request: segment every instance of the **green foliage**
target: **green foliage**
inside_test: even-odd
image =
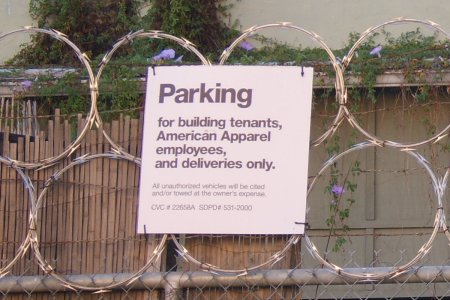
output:
[[[396,37],[390,33],[383,30],[379,33],[375,33],[360,45],[346,70],[345,75],[358,78],[360,85],[353,87],[349,86],[349,95],[352,99],[350,110],[355,111],[360,108],[358,101],[368,99],[375,103],[378,96],[376,90],[377,76],[384,74],[385,72],[394,71],[402,73],[408,83],[422,83],[427,84],[425,74],[422,70],[431,70],[435,72],[435,80],[439,80],[443,71],[448,70],[450,64],[446,59],[449,55],[449,47],[435,35],[429,36],[424,35],[417,29],[413,31],[403,33]],[[235,49],[228,61],[231,64],[262,65],[296,65],[313,66],[316,74],[322,74],[315,79],[315,84],[320,86],[324,77],[334,79],[334,70],[329,61],[328,55],[322,48],[303,48],[299,45],[290,45],[282,43],[256,35],[251,38],[262,45],[251,51],[246,51],[242,49]],[[359,34],[351,32],[347,45],[341,49],[334,50],[334,55],[342,59],[359,38]],[[427,101],[429,94],[424,86],[419,93],[415,95],[418,102]],[[382,57],[369,55],[371,51],[378,43],[383,44]]]
[[[173,35],[187,38],[198,46],[201,52],[214,61],[239,33],[227,27],[223,21],[227,17],[229,6],[225,0],[116,0],[94,1],[72,0],[30,0],[30,14],[36,19],[38,27],[46,27],[53,28],[67,34],[72,41],[94,59],[92,65],[96,65],[118,38],[131,31],[143,28],[164,31]],[[425,78],[418,76],[416,71],[425,68],[436,70],[436,80],[440,71],[448,68],[447,60],[435,62],[431,59],[439,56],[448,57],[448,47],[438,40],[436,36],[424,36],[418,29],[395,37],[388,32],[382,31],[363,43],[346,71],[347,75],[359,77],[361,85],[348,88],[350,111],[355,112],[359,110],[362,102],[368,99],[375,102],[377,98],[376,89],[376,80],[378,75],[391,70],[400,70],[408,81],[421,83],[422,87],[415,89],[407,87],[402,88],[412,94],[417,103],[428,103],[431,93]],[[167,47],[174,48],[178,55],[184,54],[183,61],[190,63],[197,60],[184,49],[173,42],[161,39],[139,39],[117,51],[102,74],[98,104],[100,112],[114,110],[136,112],[143,104],[143,96],[139,81],[145,74],[151,57]],[[328,55],[322,48],[304,48],[300,45],[288,45],[256,34],[250,38],[255,41],[257,46],[251,52],[237,47],[227,62],[233,64],[298,65],[313,66],[316,73],[315,84],[329,84],[334,79],[334,70],[329,61]],[[89,100],[89,94],[85,86],[79,84],[86,81],[86,75],[78,71],[62,78],[42,77],[37,78],[38,84],[33,84],[32,91],[42,99],[43,107],[61,107],[64,113],[68,114],[86,111]],[[58,65],[80,67],[80,63],[68,46],[44,34],[36,34],[28,45],[20,51],[10,63],[28,65]],[[348,44],[342,49],[334,50],[335,56],[343,58],[351,47],[360,36],[356,33],[350,33]],[[383,43],[383,56],[380,58],[369,55],[370,50],[376,45],[377,41]],[[315,99],[328,99],[332,92],[332,88],[325,88],[319,91],[315,89]],[[433,125],[425,119],[421,122],[426,127],[428,132],[435,132]],[[142,18],[139,14],[144,4],[150,8]],[[337,109],[337,102],[331,104]]]
[[[364,42],[358,50],[358,56],[353,58],[347,72],[352,75],[360,77],[361,83],[360,88],[357,92],[365,91],[364,96],[375,103],[377,97],[375,89],[376,80],[377,76],[390,71],[400,71],[404,76],[407,82],[412,83],[419,83],[424,80],[424,73],[417,72],[421,70],[433,70],[438,74],[448,69],[448,61],[438,59],[448,57],[448,47],[443,41],[439,40],[437,34],[430,36],[424,36],[418,28],[416,30],[403,33],[396,38],[390,33],[383,30],[379,33],[375,33],[371,38]],[[382,53],[382,57],[370,56],[370,51],[376,44],[375,40],[380,41],[383,47]],[[417,100],[422,101],[427,99],[428,93],[422,93]],[[351,44],[356,36],[349,40]]]
[[[39,114],[47,115],[56,108],[60,108],[63,115],[68,115],[79,112],[84,112],[88,111],[90,105],[89,92],[89,88],[80,82],[80,74],[77,72],[70,72],[60,78],[54,78],[51,74],[38,76],[32,83],[32,87],[31,87],[34,98],[39,104]],[[21,96],[26,96],[25,94]]]
[[[113,118],[122,112],[129,113],[136,116],[136,108],[143,107],[143,96],[140,91],[139,82],[136,78],[136,70],[130,68],[126,65],[118,64],[112,64],[108,66],[107,72],[103,73],[102,80],[100,87],[100,97],[98,106],[100,112],[112,111],[117,113],[110,113],[101,117],[107,120]]]
[[[210,1],[198,0],[194,1],[176,0],[171,1],[161,0],[120,0],[94,1],[72,0],[30,0],[30,14],[37,22],[39,28],[53,28],[67,35],[71,41],[90,57],[94,59],[94,66],[112,46],[116,40],[131,31],[143,29],[161,30],[173,35],[186,38],[199,45],[203,53],[218,56],[223,49],[238,32],[228,29],[219,17],[226,15],[227,7],[222,0]],[[114,110],[129,110],[133,112],[143,104],[143,96],[139,84],[139,77],[145,76],[150,58],[166,47],[174,48],[179,53],[185,52],[184,60],[191,61],[195,58],[181,47],[165,40],[138,39],[130,45],[119,49],[103,72],[100,84],[101,92],[98,101],[99,111]],[[86,80],[86,75],[77,72],[62,78],[55,78],[51,76],[39,76],[32,88],[32,92],[40,98],[42,103],[41,107],[51,110],[56,107],[61,107],[64,113],[86,112],[90,93],[79,83]],[[81,68],[77,57],[69,46],[44,34],[35,34],[30,41],[8,64],[27,66],[60,65]],[[150,4],[150,9],[142,19],[139,14],[143,4]]]
[[[294,65],[313,66],[316,72],[324,72],[334,77],[334,70],[330,67],[328,54],[323,49],[317,48],[302,48],[302,45],[294,46],[283,43],[280,43],[272,39],[257,36],[251,37],[262,46],[257,47],[253,50],[247,51],[238,47],[234,49],[234,50],[227,62],[231,64],[258,65]]]
[[[141,0],[111,0],[95,1],[73,0],[30,0],[30,14],[37,22],[37,26],[41,28],[53,28],[69,36],[72,41],[90,57],[95,57],[105,53],[118,38],[133,29],[137,29],[139,24],[138,11],[141,4]],[[71,64],[75,62],[73,53],[64,49],[64,44],[46,35],[37,34],[32,39],[31,43],[19,52],[12,62],[17,63],[37,65],[52,64]]]
[[[358,185],[352,181],[355,177],[359,176],[361,172],[360,166],[360,162],[356,160],[351,167],[347,174],[343,174],[336,161],[332,165],[331,163],[328,183],[324,191],[327,196],[327,198],[330,197],[328,217],[325,219],[325,223],[329,230],[329,234],[326,247],[326,251],[328,251],[331,236],[335,236],[337,238],[331,248],[333,252],[337,252],[341,250],[343,246],[348,242],[347,238],[341,235],[346,235],[350,229],[347,222],[350,217],[351,208],[356,202],[356,200],[350,196],[356,192]],[[326,149],[330,158],[331,158],[340,153],[339,136],[334,135],[326,145]]]
[[[231,40],[237,36],[237,31],[228,28],[222,20],[227,14],[229,6],[226,5],[224,0],[151,0],[151,8],[143,20],[147,29],[154,29],[161,30],[176,36],[183,37],[196,44],[204,55],[210,56],[212,60],[216,60],[224,48],[229,44]]]
[[[50,0],[30,0],[30,15],[36,20],[38,28],[50,28],[55,29],[67,35],[72,42],[90,57],[102,57],[112,46],[117,39],[133,30],[139,29],[140,23],[139,10],[144,1],[140,0],[111,0],[99,1],[65,0],[58,1]],[[75,68],[76,72],[71,72],[61,78],[53,76],[50,70],[48,75],[40,75],[33,79],[31,91],[39,101],[41,110],[44,114],[48,114],[56,108],[61,108],[62,114],[70,114],[88,111],[90,99],[89,89],[86,84],[87,74],[83,72],[79,61],[74,52],[68,45],[45,34],[38,33],[32,36],[30,43],[24,46],[15,57],[6,63],[27,67],[32,66],[50,66],[49,71],[54,65]],[[118,76],[113,69],[104,73],[115,73],[116,81],[111,83],[108,87],[113,87],[114,97],[111,97],[111,93],[102,95],[99,100],[99,108],[127,108],[140,102],[135,80],[125,80],[130,78],[126,72],[126,68],[122,68],[122,73]]]

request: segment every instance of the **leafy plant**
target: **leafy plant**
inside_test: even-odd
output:
[[[37,26],[41,28],[53,28],[65,34],[90,57],[96,57],[104,53],[109,49],[116,39],[130,31],[139,27],[138,10],[143,1],[137,0],[109,0],[99,1],[65,0],[58,1],[50,0],[30,0],[29,9],[31,17],[37,21]],[[62,43],[46,35],[38,34],[33,37],[30,43],[17,54],[12,62],[17,63],[37,65],[56,64],[72,64],[76,61],[70,51],[65,51]]]
[[[151,0],[151,7],[143,21],[147,29],[158,29],[176,36],[183,37],[195,44],[200,48],[203,54],[209,56],[212,60],[216,60],[224,48],[229,44],[231,40],[237,36],[238,32],[226,26],[223,19],[227,17],[229,7],[224,0]],[[160,44],[164,47],[164,42]]]
[[[355,192],[357,188],[357,184],[349,180],[348,175],[344,179],[343,185],[338,185],[338,171],[335,165],[333,166],[331,171],[329,184],[326,189],[327,193],[332,197],[329,207],[329,215],[325,221],[329,229],[329,236],[326,248],[328,248],[331,236],[336,236],[336,241],[332,248],[332,252],[338,252],[347,241],[347,240],[344,236],[350,229],[347,223],[350,216],[351,208],[356,201],[353,197],[345,197],[344,194],[351,194]],[[352,175],[355,176],[360,172],[358,160],[357,160],[352,168]]]
[[[55,29],[69,36],[69,39],[90,57],[95,59],[93,65],[97,64],[103,56],[112,46],[116,40],[129,32],[143,28],[164,31],[173,35],[187,38],[201,47],[202,52],[208,52],[210,56],[217,55],[238,32],[226,27],[220,16],[226,15],[228,7],[223,0],[210,1],[200,0],[193,1],[179,0],[170,1],[160,0],[123,0],[93,1],[71,0],[30,0],[30,14],[37,22],[38,27]],[[130,47],[125,47],[115,53],[114,61],[110,62],[102,75],[101,92],[98,102],[100,110],[124,110],[142,107],[143,98],[137,78],[145,75],[145,69],[150,64],[149,60],[154,54],[169,46],[181,51],[181,47],[171,44],[164,40],[143,39],[134,41]],[[47,108],[51,111],[54,107],[62,107],[64,113],[85,112],[88,104],[89,94],[79,83],[86,79],[86,75],[78,71],[59,79],[51,75],[32,78],[33,83],[29,92],[37,96],[41,103],[41,108]],[[62,65],[66,67],[80,68],[78,59],[67,45],[45,34],[35,34],[31,39],[8,64],[20,65],[25,67]],[[150,8],[144,17],[139,16],[140,10],[145,4],[149,4]],[[193,57],[188,54],[184,59],[191,62]]]

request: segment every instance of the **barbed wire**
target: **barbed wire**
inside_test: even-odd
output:
[[[164,39],[168,40],[173,41],[187,50],[194,54],[199,58],[203,65],[211,65],[210,61],[206,58],[196,49],[195,45],[186,39],[177,37],[163,32],[154,30],[150,31],[139,30],[139,31],[129,33],[118,40],[113,46],[105,55],[101,61],[100,66],[95,77],[95,82],[98,87],[104,69],[112,58],[115,52],[120,48],[129,44],[133,42],[134,39],[144,38],[157,39]],[[135,159],[137,158],[130,154],[112,139],[109,134],[105,131],[103,131],[104,136],[108,141],[117,151],[123,155],[127,155]],[[95,109],[95,119],[98,127],[102,123],[102,119],[96,107]],[[96,98],[99,93],[97,89]]]
[[[417,24],[429,27],[443,34],[449,40],[450,35],[440,27],[437,23],[430,21],[424,21],[415,19],[403,18],[397,18],[395,19],[367,29],[360,36],[343,59],[342,64],[342,70],[344,74],[346,69],[350,64],[353,57],[354,57],[357,50],[366,39],[379,29],[389,25],[408,24]],[[347,107],[344,107],[344,113],[345,117],[350,123],[354,127],[371,141],[380,145],[387,145],[400,148],[413,148],[424,144],[437,142],[438,141],[445,137],[450,129],[450,123],[431,137],[415,143],[402,143],[394,141],[384,140],[378,137],[362,128],[357,120]]]
[[[443,195],[442,190],[443,188],[441,180],[433,171],[424,157],[414,151],[406,149],[400,149],[402,150],[397,150],[414,158],[419,166],[426,170],[430,177],[435,195],[436,196],[437,208],[433,225],[433,230],[427,242],[421,247],[417,253],[417,255],[408,262],[400,266],[394,267],[385,273],[374,273],[358,274],[346,273],[343,268],[329,261],[327,257],[323,257],[316,246],[309,237],[307,231],[304,238],[308,247],[308,251],[323,265],[333,270],[339,274],[345,277],[361,280],[380,280],[388,277],[393,278],[403,273],[415,264],[427,254],[431,248],[433,242],[438,232],[445,225],[445,215],[443,212],[443,203],[442,199]],[[310,195],[316,184],[317,178],[327,170],[334,163],[341,158],[353,152],[362,150],[373,147],[379,147],[379,145],[373,141],[369,142],[364,142],[354,146],[353,147],[330,158],[317,173],[317,176],[311,183],[308,190],[308,195]],[[394,148],[387,145],[384,145],[385,148]]]
[[[323,257],[311,239],[307,229],[304,237],[297,235],[289,236],[283,246],[267,259],[254,265],[241,266],[229,270],[226,266],[217,266],[194,256],[175,234],[170,236],[177,249],[179,257],[196,266],[211,273],[245,276],[254,271],[271,266],[285,258],[287,252],[303,238],[309,251],[316,260],[341,278],[364,281],[369,283],[382,280],[397,278],[403,275],[428,254],[439,230],[443,230],[450,242],[450,236],[443,208],[443,199],[446,191],[450,172],[448,168],[443,177],[438,177],[426,159],[418,153],[409,149],[421,145],[435,143],[446,137],[450,128],[450,124],[434,135],[416,143],[401,143],[382,139],[366,131],[356,117],[358,113],[350,110],[344,75],[357,49],[374,31],[387,25],[409,23],[424,25],[437,30],[449,37],[435,22],[401,18],[367,29],[353,46],[341,64],[320,36],[312,32],[285,22],[252,27],[244,31],[221,55],[219,63],[222,66],[239,43],[259,30],[270,28],[278,28],[294,30],[304,34],[326,51],[335,72],[335,88],[336,112],[330,125],[319,137],[312,140],[310,145],[317,146],[333,135],[344,120],[348,121],[355,129],[366,137],[369,141],[357,144],[326,161],[313,180],[308,190],[309,195],[317,180],[332,163],[350,153],[372,147],[394,149],[413,158],[428,175],[436,198],[437,208],[430,237],[411,260],[403,264],[374,272],[350,272]],[[30,205],[28,233],[12,260],[0,270],[0,276],[7,274],[17,262],[27,251],[30,245],[37,263],[44,273],[53,277],[70,289],[94,291],[104,291],[124,285],[130,286],[152,265],[159,260],[168,239],[168,235],[163,235],[145,264],[138,271],[116,282],[104,284],[81,284],[59,273],[40,251],[40,246],[52,243],[48,241],[40,242],[37,230],[38,212],[43,206],[46,195],[55,184],[75,184],[61,180],[62,176],[71,169],[97,159],[114,159],[128,161],[140,166],[141,162],[140,158],[127,152],[121,145],[128,141],[118,142],[113,140],[104,129],[103,134],[111,147],[112,153],[86,154],[78,157],[59,169],[44,181],[38,180],[33,183],[43,184],[39,197],[37,197],[32,181],[27,174],[28,169],[39,171],[60,161],[75,153],[87,133],[94,125],[101,127],[103,122],[100,114],[112,112],[122,112],[142,109],[141,107],[123,110],[98,111],[97,102],[99,91],[98,85],[103,71],[118,49],[129,44],[136,38],[165,39],[173,41],[196,55],[205,66],[212,65],[197,49],[194,45],[185,39],[176,37],[160,31],[139,31],[130,33],[118,40],[102,59],[98,72],[94,77],[88,58],[63,34],[59,31],[27,27],[0,36],[0,40],[7,36],[22,32],[46,34],[70,46],[88,72],[91,103],[89,112],[87,112],[83,128],[79,131],[75,140],[58,155],[35,162],[19,161],[0,156],[0,163],[4,164],[17,172],[28,192]],[[383,170],[394,173],[399,171]],[[88,186],[92,184],[77,183]],[[372,109],[364,113],[372,113]],[[96,187],[109,187],[100,185]],[[407,170],[417,170],[412,168]]]
[[[227,47],[223,52],[219,60],[219,65],[223,65],[225,63],[232,52],[244,39],[252,35],[257,31],[269,28],[279,28],[295,30],[305,34],[311,39],[322,47],[327,53],[336,73],[335,92],[336,90],[336,99],[339,103],[343,103],[344,82],[342,72],[334,55],[330,48],[325,43],[320,36],[314,33],[286,22],[282,22],[260,26],[254,26],[246,30]],[[273,264],[283,259],[287,251],[294,245],[298,243],[301,237],[298,235],[294,235],[289,238],[283,248],[268,258],[265,262],[252,266],[246,266],[241,269],[228,269],[223,266],[217,266],[207,262],[201,261],[195,258],[183,244],[179,243],[176,235],[172,235],[172,239],[178,249],[178,252],[181,257],[191,263],[198,266],[202,269],[214,272],[244,275],[253,270],[259,269],[265,266]],[[334,132],[338,125],[342,121],[343,111],[339,110],[332,125],[330,127],[323,135],[311,143],[315,144],[319,144]]]
[[[25,171],[18,167],[15,161],[6,158],[0,157],[0,164],[4,165],[10,168],[19,175],[20,180],[21,180],[24,188],[27,192],[28,197],[29,207],[27,211],[29,213],[35,209],[36,201],[36,193],[34,187],[30,178]],[[30,246],[31,240],[31,235],[29,229],[24,239],[21,243],[14,256],[8,263],[6,266],[0,268],[0,278],[6,275],[13,267],[25,254]],[[32,218],[29,218],[27,227],[34,228],[36,224]],[[11,201],[16,201],[16,199],[8,199]]]
[[[24,27],[24,28],[11,31],[0,36],[0,41],[6,37],[20,33],[29,33],[34,34],[38,33],[45,34],[67,45],[71,48],[86,70],[89,76],[88,81],[91,94],[91,104],[86,123],[77,136],[75,140],[60,153],[55,155],[56,156],[46,158],[38,162],[29,162],[14,160],[14,164],[27,169],[34,169],[55,163],[71,154],[80,144],[86,134],[91,127],[93,123],[97,104],[95,94],[96,89],[96,84],[93,72],[87,55],[80,50],[65,34],[53,29],[45,29],[29,26]]]
[[[264,29],[273,28],[291,29],[305,34],[309,38],[316,43],[323,49],[325,50],[327,54],[335,72],[335,92],[336,102],[340,104],[339,109],[332,123],[326,131],[319,137],[310,142],[313,145],[318,145],[334,133],[337,128],[342,121],[344,116],[344,112],[341,108],[342,105],[346,103],[346,96],[347,98],[344,82],[344,78],[342,70],[335,56],[331,50],[326,44],[320,36],[315,33],[294,25],[288,22],[279,22],[281,23],[276,23],[259,26],[254,26],[247,29],[237,38],[231,43],[231,45],[224,50],[219,60],[219,65],[224,65],[234,49],[245,39],[253,35],[257,32]]]
[[[435,105],[450,105],[450,101],[439,101],[421,102],[411,99],[411,102],[403,101],[407,103],[406,107],[403,102],[394,106],[382,107],[377,106],[376,108],[364,109],[359,105],[355,110],[352,106],[351,110],[352,114],[356,116],[372,114],[382,112],[392,112],[393,110],[397,111],[406,112],[415,108],[424,108]],[[78,112],[74,113],[45,114],[33,116],[28,115],[24,116],[2,116],[0,120],[24,120],[36,118],[39,119],[45,119],[58,117],[67,118],[77,118],[79,114],[83,118],[89,117],[89,113]],[[144,106],[137,106],[137,107],[103,110],[98,113],[101,115],[126,113],[140,111],[144,111]],[[338,110],[336,107],[336,112],[330,113],[321,112],[313,110],[312,117],[335,118]],[[320,103],[319,99],[316,103]],[[330,112],[335,108],[331,108]]]
[[[65,285],[74,289],[85,290],[108,290],[124,284],[129,284],[138,279],[140,275],[146,271],[154,262],[158,260],[165,246],[167,235],[163,235],[160,241],[155,247],[153,252],[141,268],[129,276],[118,281],[101,285],[92,286],[92,283],[85,285],[73,282],[57,273],[57,270],[41,255],[39,237],[36,226],[35,228],[30,227],[29,233],[31,242],[31,246],[38,264],[43,271],[59,280]],[[87,154],[77,158],[61,169],[55,172],[46,182],[42,190],[30,215],[30,219],[32,219],[34,224],[38,224],[38,210],[42,207],[45,197],[49,190],[61,177],[64,173],[73,168],[88,163],[93,160],[98,159],[105,159],[124,160],[134,163],[140,167],[140,160],[132,159],[127,155],[123,155],[119,153],[112,152],[112,153],[95,154],[91,155]]]

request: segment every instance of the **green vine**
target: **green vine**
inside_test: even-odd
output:
[[[354,182],[354,178],[360,175],[361,172],[360,163],[357,159],[346,174],[343,174],[335,161],[330,167],[329,179],[324,191],[331,199],[329,202],[329,209],[328,216],[325,220],[329,233],[326,245],[326,252],[329,248],[332,236],[336,237],[335,243],[331,248],[333,252],[338,252],[348,241],[345,236],[349,231],[348,220],[350,217],[351,208],[357,201],[351,196],[356,192],[358,185]],[[331,158],[340,153],[340,137],[337,135],[333,135],[326,145],[326,148],[329,158]]]

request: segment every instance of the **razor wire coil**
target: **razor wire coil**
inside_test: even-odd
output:
[[[166,39],[174,42],[196,55],[205,66],[210,66],[211,62],[189,41],[160,31],[138,31],[127,34],[118,40],[102,59],[97,74],[93,74],[88,57],[62,33],[55,30],[26,27],[1,35],[0,40],[10,35],[23,32],[45,34],[70,46],[88,72],[91,103],[85,124],[73,143],[60,153],[38,162],[27,162],[0,156],[0,163],[10,167],[18,173],[28,193],[30,205],[28,233],[12,260],[0,270],[0,276],[7,274],[13,266],[31,247],[38,264],[45,273],[54,277],[68,287],[78,290],[101,291],[111,289],[124,284],[130,284],[139,278],[153,263],[159,259],[168,239],[167,234],[163,236],[145,265],[129,277],[120,281],[101,286],[84,285],[69,281],[66,277],[59,275],[51,264],[44,258],[39,249],[40,244],[36,226],[39,210],[49,189],[57,182],[64,173],[73,168],[97,159],[117,159],[135,163],[140,167],[141,159],[128,153],[103,130],[103,134],[112,148],[112,152],[106,153],[80,156],[58,170],[46,181],[38,198],[31,180],[25,171],[29,169],[41,169],[54,165],[74,153],[87,133],[94,124],[101,125],[102,121],[97,106],[97,100],[100,92],[98,86],[104,69],[118,49],[127,45],[137,38]],[[297,31],[304,34],[326,51],[335,72],[335,83],[336,99],[339,109],[330,127],[318,138],[310,142],[312,146],[318,145],[334,134],[341,123],[345,120],[369,140],[363,142],[333,157],[325,163],[316,176],[317,178],[336,160],[352,152],[372,147],[389,147],[405,153],[414,159],[430,176],[438,207],[435,215],[432,232],[429,238],[410,261],[400,266],[394,267],[383,273],[356,274],[344,271],[343,267],[334,264],[323,257],[306,232],[304,239],[311,254],[320,263],[341,276],[357,280],[375,281],[399,276],[408,270],[428,253],[439,230],[443,230],[450,241],[450,235],[443,208],[443,199],[450,175],[448,169],[442,178],[436,175],[424,157],[410,148],[421,145],[434,143],[448,135],[450,124],[431,137],[417,143],[402,143],[381,139],[363,129],[348,107],[347,94],[344,77],[346,69],[350,64],[359,46],[375,31],[387,25],[410,23],[424,25],[440,32],[449,38],[450,36],[435,22],[403,18],[399,18],[368,29],[362,33],[360,37],[340,63],[320,36],[312,32],[286,22],[255,26],[246,30],[223,51],[218,64],[223,65],[239,43],[259,30],[270,28],[279,28]],[[196,258],[173,234],[172,239],[181,257],[204,270],[214,273],[235,274],[242,275],[274,264],[283,258],[289,249],[303,238],[297,235],[291,236],[280,250],[261,263],[255,265],[232,269],[214,265]],[[308,190],[308,195],[315,184],[315,178]]]
[[[29,169],[33,169],[40,168],[51,165],[58,162],[62,159],[69,156],[71,154],[77,149],[84,137],[93,124],[97,105],[96,100],[96,93],[97,87],[92,69],[90,65],[90,61],[87,55],[78,48],[65,34],[53,29],[45,29],[29,26],[8,32],[0,36],[0,41],[9,36],[21,33],[28,33],[35,34],[39,33],[47,35],[69,46],[73,51],[86,70],[89,78],[88,79],[90,94],[90,107],[86,122],[74,141],[69,145],[60,153],[37,162],[32,162],[16,160],[12,160],[17,166]]]

